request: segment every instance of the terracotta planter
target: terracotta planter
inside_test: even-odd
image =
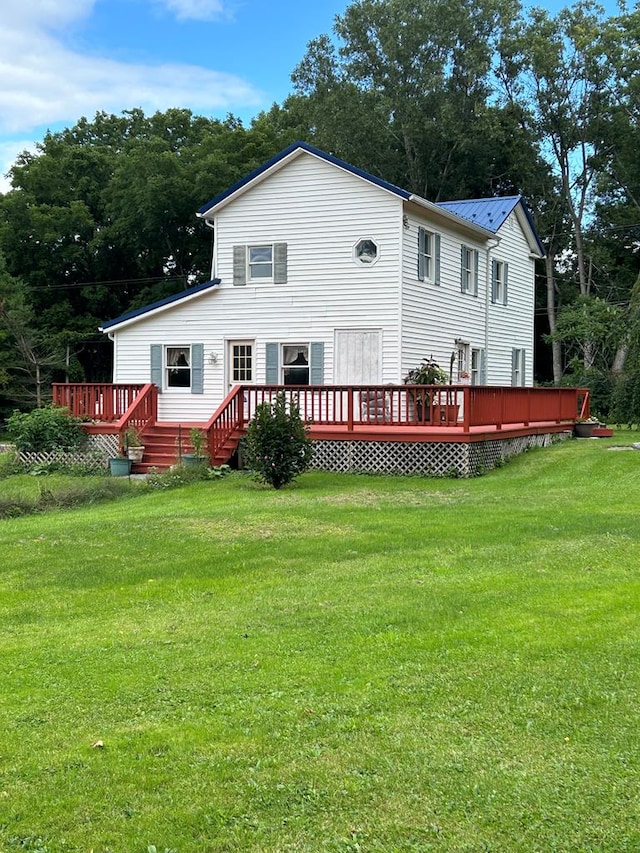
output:
[[[459,405],[455,404],[449,404],[447,405],[434,405],[433,410],[433,424],[436,425],[440,424],[451,425],[457,424],[459,412]]]

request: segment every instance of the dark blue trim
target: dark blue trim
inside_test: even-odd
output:
[[[405,200],[409,200],[412,194],[388,182],[376,177],[365,171],[353,166],[338,158],[304,142],[298,140],[287,147],[199,209],[198,215],[202,216],[212,208],[233,194],[298,149],[303,150],[345,170],[399,196]]]
[[[165,298],[152,303],[137,309],[127,312],[112,320],[103,322],[98,328],[102,331],[106,331],[114,326],[126,321],[143,315],[158,308],[177,302],[183,299],[211,288],[220,284],[221,279],[215,279],[196,285]]]

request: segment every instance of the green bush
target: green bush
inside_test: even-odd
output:
[[[15,412],[7,421],[7,431],[10,438],[20,451],[29,452],[46,452],[60,450],[68,451],[77,449],[84,443],[85,435],[81,427],[81,419],[71,416],[67,409],[52,406],[33,410],[28,413]]]
[[[617,379],[613,395],[611,415],[611,421],[620,425],[627,424],[630,428],[632,424],[640,424],[640,367],[627,372]]]
[[[249,425],[245,442],[247,464],[255,473],[258,479],[278,489],[287,484],[309,467],[313,451],[311,441],[308,437],[306,428],[301,418],[297,404],[292,400],[288,401],[284,392],[279,392],[272,403],[266,402],[257,406],[255,414]]]

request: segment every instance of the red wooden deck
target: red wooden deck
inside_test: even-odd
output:
[[[492,439],[568,431],[577,418],[589,415],[589,392],[583,388],[535,388],[480,386],[298,386],[292,387],[251,385],[235,386],[207,422],[184,421],[179,424],[158,421],[157,387],[152,384],[77,383],[53,385],[54,403],[85,419],[87,433],[108,433],[122,435],[130,424],[142,431],[146,444],[159,447],[156,458],[175,457],[177,444],[184,453],[189,449],[188,434],[190,428],[197,427],[207,432],[210,460],[218,465],[230,458],[259,404],[273,400],[281,390],[298,405],[302,418],[308,423],[310,436],[317,440],[430,442],[478,442]]]

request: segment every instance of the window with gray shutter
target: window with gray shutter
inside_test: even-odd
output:
[[[204,347],[202,343],[191,344],[191,394],[203,394],[204,390]]]
[[[270,385],[275,385],[279,384],[279,378],[278,374],[279,368],[279,344],[271,342],[265,344],[265,384]]]
[[[241,286],[246,285],[246,261],[247,247],[244,245],[237,245],[233,247],[233,282],[234,286]]]
[[[324,342],[310,342],[310,385],[324,385]]]
[[[287,243],[275,243],[273,248],[274,268],[274,284],[283,284],[287,283]]]
[[[162,345],[152,345],[150,347],[150,381],[157,386],[158,391],[162,391],[162,386],[163,350]]]

